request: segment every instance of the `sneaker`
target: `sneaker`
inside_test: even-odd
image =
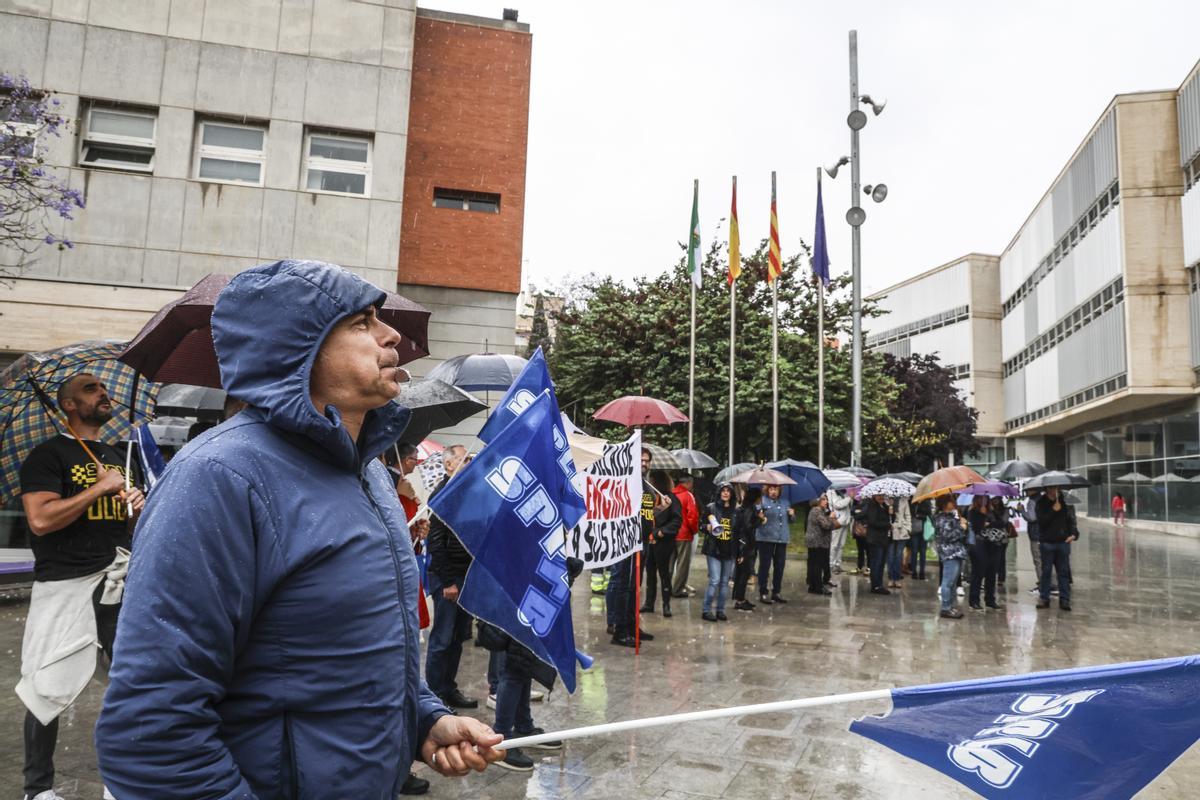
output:
[[[765,594],[761,594],[760,597],[760,604],[765,605],[770,605],[774,602]]]
[[[958,586],[956,589],[956,595],[959,597],[963,597],[967,594],[963,586]]]
[[[970,609],[974,611],[983,611],[983,607],[980,604],[974,603],[969,604]]]
[[[1065,611],[1071,611],[1071,606],[1070,602],[1066,601],[1060,601],[1060,610]]]
[[[996,610],[1004,610],[1004,604],[994,603],[986,604],[989,609]]]
[[[1036,609],[1046,609],[1050,607],[1050,604],[1048,600],[1039,600],[1036,605]]]
[[[557,750],[563,747],[562,741],[548,741],[538,744],[524,746],[526,749],[535,750]],[[545,733],[545,730],[539,727],[534,727],[528,730],[515,732],[513,737],[520,737],[540,735]]]
[[[628,636],[622,637],[615,636],[609,641],[613,644],[624,647],[633,648],[636,646],[636,642],[632,636]]]
[[[716,621],[728,621],[727,615],[721,611],[716,612]],[[1065,610],[1069,610],[1069,606],[1068,608]]]
[[[1028,592],[1028,594],[1033,595],[1035,596],[1040,594],[1040,590],[1036,587],[1032,587]]]
[[[846,570],[846,574],[854,575],[858,575],[861,571],[857,568],[852,568],[847,571]]]
[[[52,789],[48,789],[39,793],[31,798],[26,794],[26,800],[65,800]]]
[[[639,630],[638,638],[643,641],[653,641],[655,638],[655,636],[643,630]]]
[[[539,702],[545,700],[545,692],[538,690],[531,690],[530,695],[530,702]]]
[[[871,588],[871,593],[883,595],[890,595],[891,593],[889,590],[883,587]]]
[[[746,611],[754,611],[756,606],[748,601],[737,601],[734,606],[735,610]]]
[[[529,772],[534,770],[534,761],[523,753],[521,748],[513,748],[506,751],[506,755],[503,760],[496,762],[496,765],[502,768],[519,772]]]
[[[494,693],[488,695],[486,702],[486,707],[490,709],[496,709],[496,696]],[[532,701],[532,695],[531,698]]]
[[[429,781],[420,778],[413,773],[409,773],[400,790],[399,794],[408,796],[423,795],[428,792],[430,785]],[[113,797],[109,794],[108,797]]]
[[[960,619],[965,615],[960,611],[954,608],[947,610],[941,610],[938,617],[952,619]]]
[[[870,568],[869,567],[865,567],[861,570],[861,574],[868,576],[871,574]]]
[[[702,612],[702,619],[709,622],[717,622],[717,617],[713,613],[709,612]]]
[[[1058,596],[1060,593],[1058,589],[1059,588],[1052,588],[1050,594],[1053,596]]]
[[[771,599],[775,603],[786,604],[787,600],[780,595],[774,594]]]

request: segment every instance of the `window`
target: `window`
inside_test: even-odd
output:
[[[470,211],[490,213],[500,213],[500,194],[441,188],[435,186],[433,203],[434,207]]]
[[[93,105],[87,111],[81,143],[79,162],[82,166],[145,172],[152,172],[155,149],[156,112],[112,108]]]
[[[8,120],[0,120],[0,153],[19,159],[31,159],[36,157],[38,132],[36,121],[36,106],[41,100],[40,95],[27,96],[23,99],[15,99],[10,93],[0,94],[0,112],[8,116]]]
[[[310,191],[369,196],[371,167],[371,142],[368,138],[346,136],[337,134],[309,133],[306,141],[305,187]]]
[[[196,176],[199,180],[259,186],[263,185],[263,167],[265,159],[265,147],[266,131],[265,127],[203,120],[199,126],[196,157]]]

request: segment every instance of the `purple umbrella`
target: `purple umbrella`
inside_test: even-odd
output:
[[[1002,481],[989,481],[982,483],[974,484],[965,488],[958,493],[960,496],[965,495],[984,495],[993,497],[997,496],[1004,497],[1016,497],[1020,495],[1020,491],[1015,485]]]

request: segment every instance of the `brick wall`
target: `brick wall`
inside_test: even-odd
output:
[[[514,293],[520,291],[530,75],[531,35],[521,26],[430,18],[417,11],[398,273],[398,283],[475,289]],[[433,207],[434,187],[500,194],[499,214]]]

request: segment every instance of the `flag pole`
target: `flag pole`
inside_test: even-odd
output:
[[[694,415],[695,355],[696,321],[696,284],[693,273],[688,278],[691,291],[690,314],[690,324],[691,334],[690,343],[689,376],[688,449],[693,449]],[[693,239],[695,235],[695,229],[689,231],[688,243],[689,251],[695,253],[694,258],[699,261],[699,252]],[[693,208],[695,211],[698,201],[698,179],[694,179],[694,197]],[[699,268],[698,263],[695,268]]]
[[[825,469],[824,448],[824,353],[825,346],[824,335],[824,288],[821,276],[814,274],[818,298],[817,344],[818,356],[818,467]],[[821,168],[817,167],[816,172],[819,197],[822,178],[821,173]]]
[[[733,200],[731,206],[729,279],[730,291],[730,333],[729,356],[728,429],[728,457],[730,466],[734,465],[734,429],[735,413],[734,409],[735,397],[735,342],[736,316],[735,287],[737,274],[740,273],[740,246],[736,213],[736,194],[737,178],[733,175],[732,182]]]
[[[772,290],[772,306],[773,310],[772,321],[772,401],[773,461],[779,460],[778,390],[778,341],[777,332],[778,310],[778,284],[779,276],[775,275],[771,280]],[[775,224],[776,171],[771,172],[772,224]],[[772,239],[776,238],[776,232],[772,230]]]
[[[890,699],[892,695],[891,688],[850,693],[691,712],[642,719],[600,724],[551,733],[538,734],[504,741],[495,746],[499,749],[507,749],[530,746],[549,741],[562,741],[625,731],[753,714],[774,713],[823,706]]]

